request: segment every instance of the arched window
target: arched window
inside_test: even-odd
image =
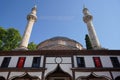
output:
[[[120,76],[119,76],[114,79],[116,80],[120,80]]]

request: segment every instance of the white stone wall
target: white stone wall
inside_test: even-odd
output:
[[[23,72],[11,72],[9,76],[9,78],[10,80],[15,77],[18,76],[23,76],[27,73]]]
[[[0,67],[3,61],[4,56],[0,56]]]
[[[103,67],[107,67],[110,68],[114,66],[112,64],[109,56],[100,56]]]
[[[18,56],[13,56],[13,58],[12,56],[8,67],[16,67],[18,60]]]
[[[20,76],[21,77],[27,74],[24,72],[11,72],[9,78],[9,80],[10,80],[16,77],[16,76]],[[42,72],[28,72],[29,75],[34,77],[35,76],[41,79],[42,77]]]
[[[100,57],[100,58],[103,68],[113,68],[112,62],[111,62],[110,58],[111,56],[102,56],[98,55],[88,56],[81,55],[83,56],[77,55],[75,56],[74,57],[74,66],[77,67],[77,59],[75,58],[80,57],[84,57],[85,63],[85,67],[89,68],[90,66],[92,68],[93,67],[94,69],[95,65],[93,59],[93,57]],[[113,57],[117,57],[120,63],[120,56],[112,56]]]
[[[33,56],[27,56],[25,62],[24,67],[31,67],[32,66]]]
[[[119,61],[120,64],[120,56],[117,56]]]
[[[75,72],[75,79],[76,79],[82,76],[86,76],[90,75],[91,72]]]
[[[35,76],[41,79],[42,77],[42,72],[28,72],[29,75],[34,76]]]
[[[71,57],[47,57],[46,60],[46,67],[44,67],[48,69],[45,71],[45,76],[46,76],[55,71],[58,65],[59,63],[60,65],[61,70],[63,70],[63,72],[67,72],[68,74],[72,76],[72,71],[71,70],[72,66]]]
[[[73,56],[74,60],[73,58],[74,62],[74,67],[77,67],[77,62],[76,57],[78,56]]]
[[[112,79],[110,73],[106,71],[107,72],[101,71],[103,72],[93,72],[92,74],[96,76],[97,77],[102,77],[100,76],[107,78],[109,80],[111,80]],[[75,79],[78,79],[80,77],[85,77],[90,75],[91,73],[92,72],[75,72]]]
[[[6,79],[7,79],[8,73],[9,72],[0,72],[0,76],[2,76]]]
[[[104,71],[100,72],[94,72],[96,75],[105,77],[109,79],[109,78],[112,79],[111,74],[110,76],[110,72]]]
[[[46,76],[55,71],[58,65],[59,64],[62,71],[67,73],[71,76],[73,76],[72,69],[71,71],[72,65],[72,58],[70,57],[46,57],[45,68],[46,68],[44,76],[46,77]],[[99,55],[76,55],[74,56],[73,57],[74,63],[74,67],[77,67],[77,59],[75,58],[80,57],[84,57],[85,63],[85,68],[93,68],[94,70],[95,66],[94,61],[93,62],[93,57],[100,57],[103,68],[113,68],[112,61],[111,63],[110,57],[117,57],[120,63],[120,56],[114,55],[116,56],[110,56],[104,55],[106,56],[101,55],[103,56]],[[16,68],[19,57],[26,57],[26,58],[25,62],[24,67],[32,67],[33,57],[41,57],[40,67],[43,67],[44,62],[43,64],[44,56],[42,55],[33,55],[29,56],[0,56],[0,67],[2,63],[4,57],[11,57],[10,64],[9,62],[8,68]],[[97,72],[92,72],[99,76],[105,76],[111,78],[112,78],[110,74],[110,72],[106,71],[99,72],[101,71],[99,71],[95,71]],[[91,72],[84,72],[76,71],[75,74],[75,79],[76,79],[81,76],[87,76],[91,74]],[[15,72],[17,71],[13,72],[11,70],[10,74],[9,79],[14,77],[15,76],[20,76],[25,74],[25,72]],[[42,72],[29,72],[28,71],[29,75],[34,76],[36,76],[40,78],[41,80]],[[118,71],[113,71],[111,72],[112,74],[114,79],[118,76],[120,76],[120,72]],[[7,78],[8,74],[8,72],[0,72],[0,76],[2,76],[6,78]]]
[[[66,72],[72,76],[72,70],[71,72],[72,65],[70,64],[60,64],[61,69],[65,72]]]
[[[0,56],[0,67],[3,61],[4,57],[11,57],[11,59],[9,63],[8,68],[16,68],[18,61],[19,57],[25,57],[26,59],[25,60],[24,67],[32,67],[33,57],[41,57],[40,67],[43,67],[43,62],[44,56],[35,55],[33,56]]]
[[[120,76],[120,71],[112,71],[112,74],[114,79],[119,76]]]
[[[93,56],[85,56],[85,64],[86,62],[85,66],[88,67],[95,67],[92,57]]]
[[[57,64],[46,64],[46,66],[47,70],[46,70],[44,75],[45,77],[51,73],[54,72],[57,67]]]

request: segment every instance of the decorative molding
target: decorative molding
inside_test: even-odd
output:
[[[90,79],[91,80],[93,79],[96,80],[100,79],[98,80],[111,80],[111,79],[105,76],[101,76],[94,74],[96,73],[91,72],[91,74],[87,76],[81,76],[76,79],[77,80],[83,80],[81,79],[85,80],[83,79],[88,80]]]
[[[41,72],[46,70],[46,68],[20,68],[22,69],[16,68],[0,68],[0,72],[7,72],[5,71],[9,72],[13,72],[11,71],[18,72],[22,72],[20,71],[27,72]]]
[[[76,67],[78,68],[71,68],[72,71],[76,71],[77,72],[81,71],[86,72],[91,72],[95,71],[93,72],[98,71],[120,71],[120,68],[80,68]]]
[[[10,80],[15,80],[19,79],[17,80],[22,79],[33,79],[40,80],[39,77],[35,76],[33,76],[29,75],[26,71],[23,75],[17,76],[12,77]]]
[[[63,60],[62,57],[55,57],[55,63],[59,64],[62,63]]]
[[[30,55],[28,56],[33,55],[39,55],[54,56],[66,56],[81,55],[88,55],[86,56],[91,55],[99,55],[97,56],[101,55],[105,55],[103,56],[108,55],[120,55],[120,50],[37,50],[35,51],[0,51],[0,56],[9,56],[24,55]]]

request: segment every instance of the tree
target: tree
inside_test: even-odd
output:
[[[3,49],[5,37],[6,37],[7,31],[1,27],[0,28],[0,51]]]
[[[28,49],[31,50],[36,50],[37,45],[33,42],[30,42],[28,45]]]
[[[85,39],[86,43],[86,47],[88,50],[93,49],[92,46],[89,36],[86,34]]]
[[[20,34],[19,31],[13,28],[5,29],[1,27],[0,28],[0,51],[7,50],[7,51],[10,50],[15,49],[17,46],[18,48],[18,46],[20,43],[21,39],[22,39]]]

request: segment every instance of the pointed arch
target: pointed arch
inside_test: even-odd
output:
[[[85,76],[81,76],[76,79],[77,80],[111,80],[111,79],[105,76],[99,76],[94,73],[89,74],[91,75]]]
[[[45,78],[45,79],[50,80],[52,79],[50,78],[53,78],[52,80],[54,80],[54,78],[56,79],[68,80],[72,80],[72,78],[69,74],[65,72],[61,69],[59,64],[58,64],[55,70],[47,75]]]
[[[120,80],[120,76],[118,76],[114,79],[116,80]]]
[[[38,77],[29,75],[30,74],[26,73],[25,74],[18,76],[16,76],[9,80],[40,80]]]
[[[58,65],[56,64],[54,65],[50,66],[52,65],[48,66],[50,67],[49,69],[48,67],[44,75],[46,77],[50,74],[54,72],[57,68]],[[52,67],[52,70],[51,68]]]
[[[2,76],[0,76],[0,80],[4,80],[6,79]]]

